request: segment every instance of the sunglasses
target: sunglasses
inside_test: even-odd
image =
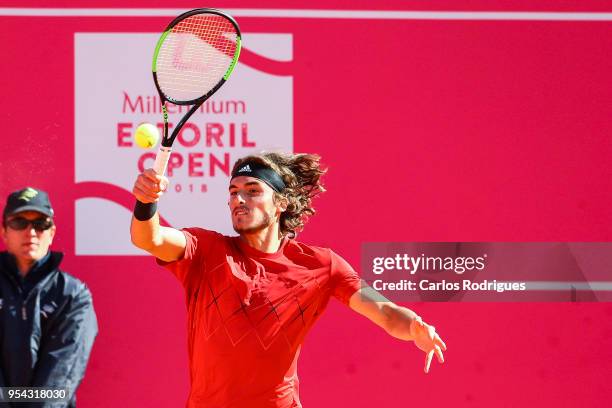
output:
[[[54,225],[52,220],[48,218],[38,218],[33,220],[29,220],[25,218],[21,217],[17,217],[6,221],[5,225],[14,230],[22,231],[31,226],[38,232],[44,231],[50,228]]]

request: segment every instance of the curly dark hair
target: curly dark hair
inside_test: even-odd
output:
[[[280,216],[280,231],[283,236],[287,235],[291,238],[295,237],[298,231],[302,230],[309,217],[315,214],[315,210],[312,206],[312,199],[326,190],[321,182],[321,176],[326,173],[328,169],[321,169],[320,156],[313,154],[290,154],[269,152],[256,155],[250,155],[237,160],[232,170],[232,174],[245,162],[256,162],[271,168],[281,176],[286,186],[282,193],[274,192],[274,200],[286,199],[288,203],[287,208]]]

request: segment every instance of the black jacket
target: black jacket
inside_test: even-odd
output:
[[[28,272],[25,279],[19,276],[14,257],[6,252],[0,252],[0,387],[68,387],[71,396],[70,403],[21,403],[13,405],[21,408],[30,407],[50,407],[57,408],[74,407],[76,403],[75,392],[83,377],[98,328],[90,291],[81,281],[59,270],[59,265],[62,259],[62,253],[52,252]],[[4,407],[9,405],[0,403]]]

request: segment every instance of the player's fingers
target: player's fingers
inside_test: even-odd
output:
[[[429,338],[431,341],[434,341],[436,336],[435,327],[430,325],[427,325],[427,329]]]
[[[424,324],[421,319],[420,316],[416,316],[411,323],[410,327],[410,331],[413,337],[417,337],[424,328]]]
[[[425,365],[424,372],[427,373],[429,372],[430,367],[434,352],[433,350],[428,351],[425,358]]]
[[[442,351],[438,345],[437,344],[434,348],[435,353],[439,362],[442,363],[444,363],[444,357]]]
[[[133,190],[133,193],[136,198],[140,201],[144,203],[150,203],[154,202],[158,200],[158,195],[142,189],[137,186],[135,186]]]
[[[153,198],[147,195],[137,192],[135,192],[134,195],[137,200],[143,203],[152,203],[157,201],[158,200],[157,198]]]
[[[144,191],[147,191],[153,194],[163,190],[161,189],[159,184],[157,181],[147,177],[143,175],[142,175],[138,177],[136,184],[137,187]]]
[[[142,174],[145,177],[151,180],[152,181],[157,183],[159,175],[152,169],[145,169]]]
[[[440,346],[441,350],[446,351],[447,349],[447,347],[445,343],[440,337],[436,332],[436,334],[435,343]]]
[[[158,184],[160,191],[164,192],[165,191],[166,191],[169,185],[169,180],[167,177],[163,176],[158,176],[159,178],[159,182]]]
[[[157,190],[158,191],[166,191],[169,184],[169,179],[166,177],[162,175],[154,174],[153,176],[146,179],[147,181],[151,181]]]

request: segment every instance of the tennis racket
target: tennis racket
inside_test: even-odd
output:
[[[241,33],[238,25],[232,17],[216,9],[201,8],[188,11],[175,18],[167,27],[158,41],[154,52],[152,69],[154,82],[160,97],[164,124],[162,141],[154,163],[154,171],[161,176],[165,173],[172,149],[172,145],[183,126],[202,104],[214,94],[228,79],[233,71],[239,57],[241,46]],[[179,105],[191,105],[191,107],[174,128],[170,135],[168,131],[168,103]],[[136,219],[141,219],[140,215],[148,219],[152,217],[156,209],[155,203],[145,204],[137,201],[135,211]]]

